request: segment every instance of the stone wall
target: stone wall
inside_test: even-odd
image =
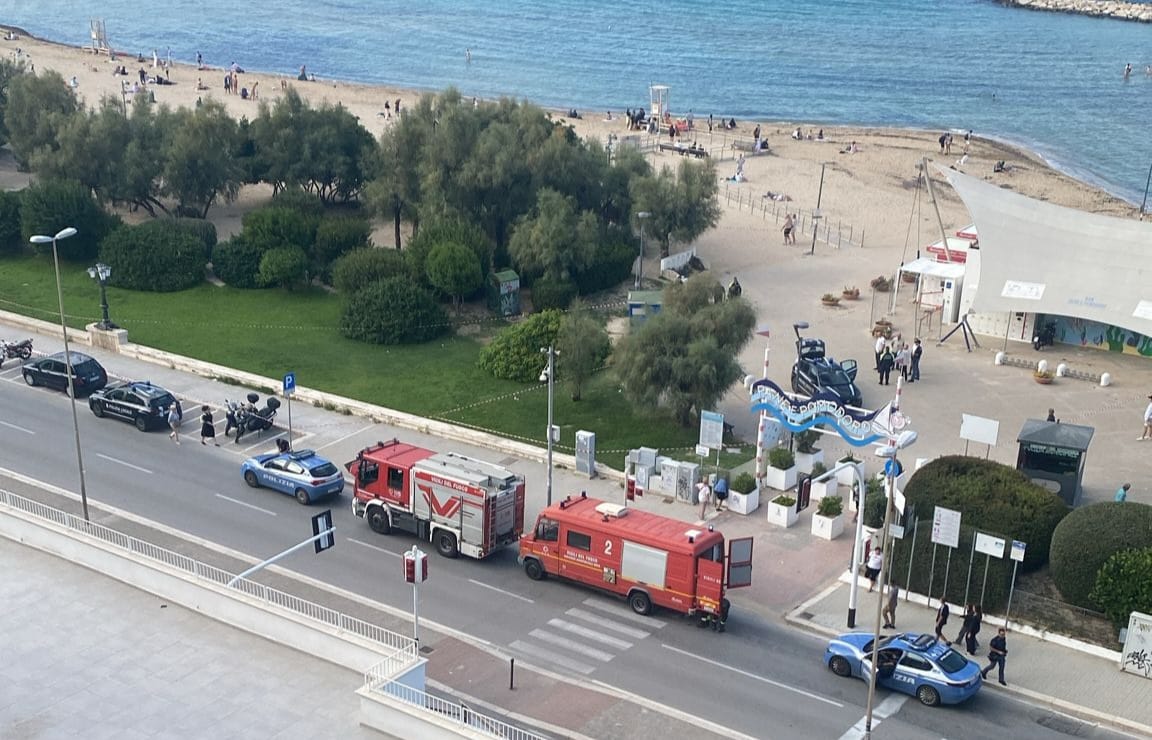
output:
[[[1009,6],[1042,11],[1070,13],[1123,20],[1152,23],[1152,5],[1123,2],[1116,0],[998,0],[1003,4]]]

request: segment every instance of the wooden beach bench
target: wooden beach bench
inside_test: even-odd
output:
[[[661,152],[675,152],[682,156],[686,155],[698,158],[707,158],[709,155],[707,150],[701,147],[693,148],[674,144],[662,143],[658,145]]]

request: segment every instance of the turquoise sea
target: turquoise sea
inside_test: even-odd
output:
[[[255,4],[221,0],[152,4],[124,0],[7,0],[0,20],[52,40],[86,45],[89,18],[103,18],[114,48],[151,55],[152,49],[189,63],[200,50],[207,63],[294,74],[302,63],[317,76],[429,89],[455,85],[467,96],[516,96],[549,106],[599,110],[647,105],[649,83],[669,84],[673,111],[809,123],[968,129],[1028,147],[1066,171],[1139,204],[1152,158],[1152,78],[1143,72],[1152,61],[1152,25],[1011,9],[990,0],[747,0],[631,2],[616,0],[275,0]],[[1129,81],[1121,75],[1126,62],[1135,68]]]

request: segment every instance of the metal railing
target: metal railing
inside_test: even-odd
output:
[[[852,224],[845,224],[842,220],[829,217],[813,220],[811,213],[802,209],[793,200],[777,200],[764,194],[758,196],[749,188],[725,180],[723,193],[721,197],[726,206],[734,206],[739,210],[747,210],[754,215],[759,210],[763,221],[770,217],[779,225],[789,213],[796,214],[795,234],[799,236],[807,235],[809,240],[815,230],[817,240],[838,249],[848,247],[862,248],[864,244],[864,229],[857,231]]]
[[[375,695],[402,702],[437,715],[460,726],[483,733],[491,737],[512,740],[547,740],[546,737],[512,725],[488,715],[475,711],[463,703],[435,696],[409,686],[393,679],[395,672],[386,659],[365,672],[365,689]]]
[[[99,524],[88,522],[77,516],[0,488],[0,504],[82,535],[90,537],[134,555],[147,564],[151,561],[225,589],[236,574]],[[399,670],[418,660],[418,647],[415,640],[354,617],[262,584],[246,580],[227,590],[240,592],[263,603],[266,607],[304,618],[333,629],[339,633],[352,635],[377,644]]]

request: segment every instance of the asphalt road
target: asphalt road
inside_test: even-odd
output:
[[[561,673],[623,689],[755,737],[794,738],[857,736],[852,730],[864,714],[866,683],[834,677],[821,663],[824,641],[736,606],[726,635],[696,629],[690,621],[664,611],[648,619],[631,614],[624,603],[571,584],[526,579],[510,548],[484,562],[444,559],[432,554],[430,580],[421,588],[421,617],[476,636],[522,659]],[[272,448],[268,438],[237,446],[220,434],[221,448],[200,446],[195,411],[186,403],[186,434],[178,447],[163,432],[141,433],[125,422],[95,419],[83,401],[78,408],[89,497],[257,558],[266,558],[310,536],[310,517],[324,506],[303,507],[289,496],[245,486],[238,469],[244,455]],[[1110,737],[1121,736],[990,691],[959,707],[928,709],[900,695],[878,694],[877,736],[895,738],[1008,736],[1013,738]],[[79,490],[69,401],[63,394],[24,386],[14,365],[0,369],[0,454],[4,467],[68,490]],[[308,548],[279,562],[281,566],[400,609],[411,608],[411,593],[401,579],[400,554],[414,543],[408,536],[380,537],[350,513],[348,490],[331,502],[338,546],[317,557]],[[307,407],[296,415],[314,431],[306,443],[341,464],[374,439],[394,436],[392,431]],[[168,386],[181,396],[186,389]]]

